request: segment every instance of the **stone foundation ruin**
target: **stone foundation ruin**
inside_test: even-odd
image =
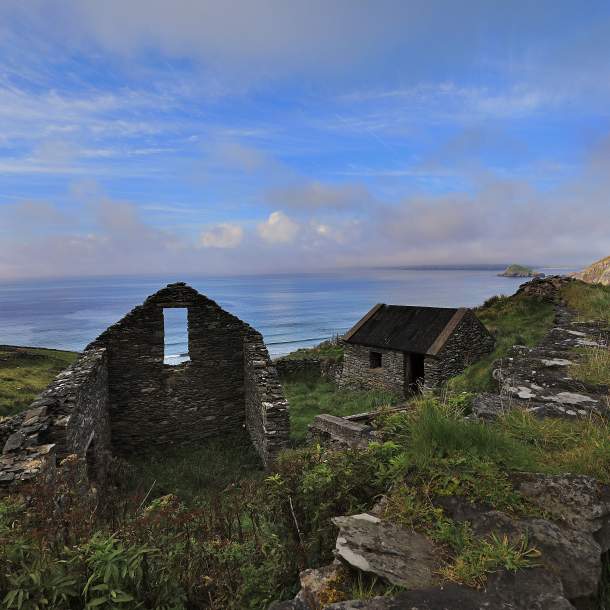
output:
[[[88,477],[92,480],[103,477],[108,455],[130,456],[180,445],[195,445],[209,438],[245,428],[264,465],[269,465],[278,452],[287,446],[289,434],[288,404],[260,333],[184,283],[174,283],[157,292],[94,340],[71,366],[60,374],[26,412],[0,422],[0,493],[22,482],[31,481],[44,471],[55,469],[66,455],[74,454],[86,460]],[[164,314],[166,307],[187,309],[189,361],[176,365],[164,364]]]

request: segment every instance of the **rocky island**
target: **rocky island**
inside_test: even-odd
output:
[[[507,267],[504,271],[498,274],[498,276],[505,277],[536,277],[543,278],[545,274],[535,271],[530,267],[514,264]]]

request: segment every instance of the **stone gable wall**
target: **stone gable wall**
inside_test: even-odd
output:
[[[216,303],[183,284],[172,284],[153,295],[102,334],[93,344],[105,346],[108,353],[110,397],[110,413],[113,449],[117,454],[126,455],[174,445],[195,444],[206,438],[243,427],[245,420],[243,340],[252,328],[220,307]],[[183,307],[188,309],[189,362],[174,366],[164,364],[164,327],[163,308]]]
[[[254,445],[262,459],[265,466],[269,466],[280,451],[288,447],[290,428],[288,403],[286,399],[276,370],[270,358],[266,347],[260,334],[254,331],[246,337],[244,344],[245,396],[245,410],[246,426]]]
[[[60,374],[26,412],[0,422],[0,439],[4,448],[0,460],[0,493],[55,469],[71,453],[87,460],[89,477],[102,480],[110,454],[127,456],[177,445],[201,443],[206,437],[217,436],[245,427],[266,466],[289,441],[288,404],[261,335],[249,326],[185,284],[171,284],[150,297],[92,342],[72,365]],[[164,365],[164,329],[163,308],[183,307],[188,309],[189,362],[174,366]]]
[[[402,396],[405,392],[405,354],[401,352],[368,347],[360,345],[345,343],[344,348],[344,358],[342,371],[339,382],[339,387],[350,389],[376,389],[390,391]],[[370,369],[370,351],[382,353],[382,364],[380,368]]]
[[[436,357],[426,357],[424,361],[424,389],[432,389],[438,387],[444,383],[450,378],[459,374],[468,366],[494,350],[494,339],[484,326],[472,312],[468,311]]]
[[[103,348],[93,347],[88,349],[69,367],[57,376],[47,389],[33,402],[28,410],[13,419],[20,424],[6,439],[0,459],[0,494],[16,484],[30,481],[42,473],[55,469],[58,463],[69,454],[76,454],[83,458],[90,448],[92,460],[98,470],[103,471],[109,455],[110,443],[110,431],[108,413],[108,375],[106,354]]]

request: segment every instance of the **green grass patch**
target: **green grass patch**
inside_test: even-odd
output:
[[[610,423],[604,418],[593,417],[575,420],[568,420],[549,418],[538,418],[523,410],[513,409],[500,418],[496,426],[510,435],[517,441],[534,449],[537,456],[538,470],[543,472],[558,473],[568,472],[592,476],[604,483],[610,483]]]
[[[303,360],[312,359],[327,360],[335,362],[340,362],[343,360],[344,352],[343,346],[336,341],[326,341],[316,346],[309,348],[301,348],[282,357],[282,359],[293,360]]]
[[[171,494],[175,495],[188,504],[206,502],[225,492],[233,490],[245,481],[262,480],[264,473],[260,459],[255,451],[249,438],[244,433],[236,433],[217,438],[212,438],[202,446],[177,448],[165,452],[152,454],[131,462],[133,468],[129,475],[131,487],[141,494],[149,494],[150,499]]]
[[[482,306],[476,310],[476,314],[494,336],[496,343],[494,351],[490,354],[467,368],[462,374],[451,379],[449,383],[451,390],[456,392],[467,391],[487,391],[493,388],[492,369],[494,362],[505,355],[513,345],[518,344],[529,346],[534,346],[539,342],[553,325],[554,317],[553,305],[534,297],[523,295],[513,296],[497,296],[490,299]]]
[[[318,378],[310,379],[288,379],[283,381],[283,387],[290,406],[291,437],[295,441],[302,441],[306,436],[308,424],[312,422],[316,415],[324,413],[339,416],[345,416],[373,410],[400,402],[398,397],[390,392],[378,391],[357,391],[339,390],[334,383]]]
[[[52,495],[34,494],[33,498],[49,499],[48,511],[37,514],[37,503],[20,516],[0,500],[0,589],[16,597],[22,595],[31,607],[60,591],[67,599],[54,602],[56,608],[84,607],[98,597],[110,596],[102,607],[112,607],[112,593],[105,589],[103,574],[111,574],[111,587],[124,601],[123,608],[162,608],[182,610],[193,607],[239,609],[267,608],[271,601],[294,596],[300,570],[330,563],[337,532],[330,518],[370,510],[383,494],[386,498],[385,517],[430,536],[439,544],[444,562],[441,577],[473,587],[483,587],[488,574],[500,569],[517,570],[533,566],[539,553],[525,538],[509,540],[493,533],[483,537],[476,536],[468,522],[451,520],[444,511],[444,497],[457,497],[517,516],[541,514],[513,488],[510,472],[516,470],[589,474],[610,482],[610,436],[607,423],[595,420],[575,421],[537,420],[526,412],[511,411],[494,423],[464,421],[464,401],[445,401],[425,395],[404,412],[382,412],[376,420],[381,440],[361,449],[338,451],[312,445],[283,452],[271,472],[263,474],[246,438],[237,436],[211,441],[204,447],[144,456],[133,467],[138,490],[134,511],[118,515],[111,523],[100,524],[78,512],[77,490],[60,486],[68,510],[76,510],[60,520],[52,517],[56,508]],[[392,591],[365,577],[355,581],[353,574],[328,593],[363,598]],[[144,502],[139,501],[155,481],[152,491]]]
[[[582,282],[573,282],[563,288],[562,295],[568,306],[570,308],[577,312],[582,320],[589,320],[600,321],[610,327],[610,286],[606,286],[599,284],[589,284]]]
[[[610,385],[610,349],[601,347],[589,347],[585,348],[580,348],[576,351],[579,360],[570,366],[570,375],[576,379],[591,384]]]
[[[0,346],[0,417],[13,415],[24,410],[51,381],[62,370],[75,361],[79,354],[74,352],[37,348]]]

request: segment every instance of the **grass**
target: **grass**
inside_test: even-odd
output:
[[[494,336],[496,343],[494,351],[490,354],[469,367],[460,375],[453,378],[449,383],[451,389],[458,392],[465,391],[486,391],[493,388],[493,381],[491,375],[494,362],[505,355],[513,345],[518,344],[529,346],[535,346],[553,325],[554,317],[554,310],[552,305],[534,297],[523,295],[510,296],[501,296],[492,297],[482,306],[476,310],[476,314]]]
[[[344,351],[342,346],[336,341],[329,340],[310,348],[301,348],[282,357],[282,359],[293,360],[303,360],[314,359],[327,360],[337,362],[341,362],[343,359]]]
[[[582,320],[591,320],[600,321],[610,327],[610,286],[606,286],[599,284],[588,284],[581,282],[573,282],[563,288],[562,295],[568,306],[577,312]]]
[[[78,353],[65,351],[37,348],[0,346],[0,417],[13,415],[25,409],[50,382],[58,373],[78,358]]]
[[[540,419],[523,410],[513,409],[502,416],[498,421],[497,426],[517,441],[532,448],[536,455],[537,469],[542,472],[560,473],[567,472],[592,476],[604,483],[610,483],[610,423],[605,419],[592,416],[586,419],[570,420],[547,418]]]
[[[132,463],[133,468],[130,473],[130,486],[141,493],[149,493],[151,499],[170,494],[175,495],[188,504],[206,502],[228,490],[233,490],[246,480],[262,480],[264,474],[262,464],[249,439],[242,432],[211,439],[204,446],[178,448],[159,454],[144,456]]]
[[[610,385],[610,349],[601,347],[588,347],[576,350],[578,355],[578,361],[570,366],[570,375],[576,379],[587,383],[601,385]]]
[[[307,432],[307,426],[312,422],[316,415],[323,413],[339,416],[344,416],[374,410],[384,406],[399,403],[399,398],[390,392],[376,391],[355,391],[339,390],[336,385],[331,382],[318,378],[311,379],[287,379],[283,381],[283,387],[290,406],[291,436],[294,441],[303,441]]]

